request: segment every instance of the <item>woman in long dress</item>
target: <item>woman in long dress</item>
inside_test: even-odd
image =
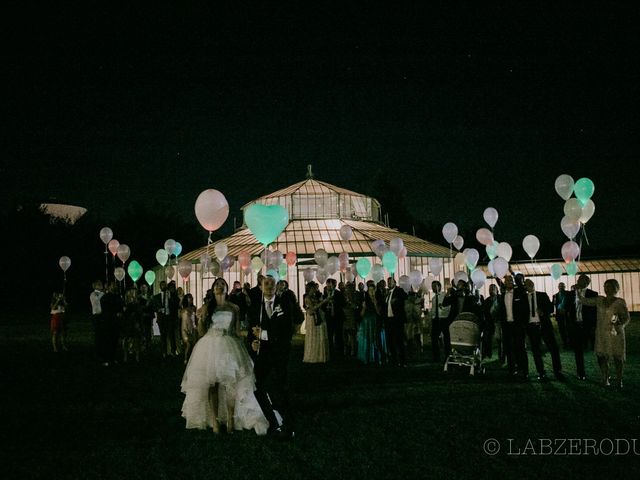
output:
[[[359,326],[357,339],[358,351],[358,360],[365,364],[376,363],[376,327],[379,315],[379,311],[376,299],[376,289],[375,285],[372,281],[367,283],[367,290],[362,304],[361,315],[361,321]]]
[[[202,336],[195,345],[184,374],[181,385],[181,391],[186,395],[182,408],[182,415],[186,420],[186,428],[204,429],[210,426],[214,433],[219,433],[221,423],[226,424],[226,429],[230,434],[233,430],[254,429],[258,435],[266,434],[269,425],[254,395],[255,381],[252,362],[239,336],[240,331],[239,308],[228,300],[228,285],[224,279],[218,277],[213,286],[213,297],[208,304],[202,322],[197,326],[201,331]]]
[[[597,319],[594,350],[602,373],[602,381],[605,386],[609,386],[609,360],[613,359],[617,375],[616,382],[619,387],[623,386],[622,382],[624,363],[626,359],[626,350],[625,327],[629,321],[630,317],[625,300],[616,296],[620,288],[616,279],[607,279],[604,284],[605,295],[591,298],[579,297],[582,305],[597,306]]]
[[[326,363],[329,358],[329,344],[327,326],[321,308],[328,301],[328,297],[320,302],[318,292],[318,285],[313,282],[309,282],[306,286],[306,292],[304,296],[305,314],[305,337],[303,363]]]
[[[194,345],[198,339],[198,335],[196,329],[196,309],[193,303],[193,296],[190,294],[186,294],[183,298],[179,315],[181,319],[181,336],[184,347],[184,364],[186,365]]]

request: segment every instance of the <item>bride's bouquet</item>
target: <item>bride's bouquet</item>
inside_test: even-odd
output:
[[[618,321],[618,317],[617,314],[613,314],[610,321],[612,325],[610,333],[613,336],[617,336],[617,332],[615,326],[616,325]]]

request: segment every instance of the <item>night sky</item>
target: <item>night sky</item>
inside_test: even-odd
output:
[[[5,145],[1,167],[3,183],[0,206],[4,211],[23,201],[49,199],[84,206],[109,219],[128,205],[169,197],[182,214],[193,217],[193,205],[199,192],[212,187],[225,193],[232,210],[228,223],[249,200],[304,179],[307,164],[312,164],[316,178],[376,197],[376,179],[382,172],[403,188],[407,208],[417,218],[441,224],[452,220],[462,227],[482,224],[482,210],[491,205],[501,213],[495,236],[518,246],[527,233],[558,242],[558,256],[563,237],[559,226],[564,201],[554,192],[554,178],[563,173],[594,180],[596,214],[587,226],[592,246],[600,248],[638,244],[639,88],[637,9],[622,10],[607,4],[576,9],[541,4],[443,9],[417,3],[385,9],[337,2],[330,7],[304,1],[294,8],[270,1],[223,11],[194,5],[115,7],[109,2],[84,1],[73,8],[28,6],[21,2],[5,11],[8,57],[5,61]]]

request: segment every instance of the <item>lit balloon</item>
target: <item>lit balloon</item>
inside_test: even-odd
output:
[[[575,260],[566,265],[566,270],[568,275],[575,276],[578,272],[578,265]]]
[[[540,242],[538,238],[534,235],[527,235],[523,240],[522,244],[523,248],[530,258],[533,259],[537,253],[540,247]]]
[[[338,257],[340,269],[341,271],[345,271],[347,267],[349,264],[349,254],[346,252],[342,252]]]
[[[496,250],[497,255],[502,258],[509,262],[512,256],[512,249],[509,243],[505,242],[500,242]]]
[[[443,226],[442,231],[443,236],[447,243],[451,244],[454,240],[458,234],[458,230],[457,225],[451,222],[448,222]]]
[[[569,198],[565,203],[563,210],[566,217],[574,221],[578,221],[582,214],[582,206],[577,198]]]
[[[463,271],[459,271],[454,274],[454,284],[458,285],[456,284],[461,280],[468,284],[469,279],[467,273]]]
[[[107,247],[110,252],[114,257],[117,255],[117,251],[118,247],[120,244],[118,240],[114,239],[113,239],[108,242]]]
[[[214,251],[216,258],[220,261],[222,261],[227,255],[228,251],[228,247],[226,243],[224,242],[219,242],[215,244]]]
[[[321,267],[323,267],[327,264],[328,256],[327,252],[323,249],[318,249],[314,254],[314,259],[317,265]]]
[[[278,269],[278,272],[281,278],[286,278],[288,272],[288,268],[286,262],[282,262],[284,263],[281,263]]]
[[[239,253],[238,258],[238,262],[242,269],[249,267],[251,263],[251,257],[250,253],[246,251],[243,251]]]
[[[588,200],[592,197],[595,189],[594,183],[590,179],[585,177],[586,178],[580,178],[575,184],[573,190],[582,207],[584,206]]]
[[[382,240],[376,240],[371,243],[372,250],[377,256],[381,258],[384,253],[386,249],[386,245],[384,241]]]
[[[332,257],[329,257],[326,263],[325,268],[328,274],[331,275],[335,274],[339,269],[340,267],[340,263],[338,257],[334,256],[330,256]]]
[[[567,264],[574,260],[579,256],[580,252],[580,247],[576,242],[572,241],[568,241],[563,244],[561,251],[562,257]]]
[[[173,279],[173,278],[175,274],[175,268],[172,266],[170,266],[166,268],[165,271],[166,278],[170,280]]]
[[[399,287],[406,292],[410,291],[411,286],[411,282],[409,276],[405,275],[403,275],[399,277],[398,282]]]
[[[210,266],[211,258],[207,253],[201,255],[199,259],[202,271],[203,272],[208,271]]]
[[[465,260],[467,267],[471,270],[475,268],[479,259],[479,253],[475,248],[471,248],[467,250],[465,254],[466,258]]]
[[[303,277],[306,283],[312,282],[315,276],[315,270],[311,268],[308,268],[303,271]]]
[[[471,279],[473,283],[475,288],[480,289],[485,284],[486,280],[486,275],[482,269],[479,268],[474,270],[471,273]]]
[[[476,234],[476,238],[479,243],[483,245],[487,246],[492,244],[494,240],[492,232],[489,229],[485,228],[481,228],[477,230]]]
[[[188,260],[181,260],[178,264],[177,269],[180,276],[185,280],[189,277],[192,271],[192,265],[190,261]]]
[[[321,285],[323,285],[326,281],[328,277],[328,275],[324,268],[320,267],[316,270],[315,274],[317,282]]]
[[[383,266],[379,264],[374,264],[371,270],[372,279],[377,283],[381,280],[385,279],[384,278],[384,270]]]
[[[492,207],[489,207],[484,210],[483,214],[483,218],[488,225],[492,228],[494,228],[497,222],[498,218],[498,213],[496,209]]]
[[[559,280],[563,273],[563,269],[561,265],[557,263],[551,265],[550,269],[550,273],[553,279],[555,280]]]
[[[176,245],[176,241],[173,239],[167,239],[164,244],[164,248],[170,256],[174,254]]]
[[[123,267],[116,267],[114,270],[114,278],[115,276],[116,280],[121,281],[125,278],[126,273]]]
[[[411,287],[416,291],[420,288],[421,285],[423,280],[423,273],[417,270],[412,270],[409,274],[409,278]]]
[[[401,258],[406,258],[406,257],[408,253],[407,248],[408,247],[404,246],[403,247],[400,251],[398,255],[398,258],[403,259]]]
[[[466,262],[466,254],[463,252],[458,252],[454,258],[454,268],[465,266]]]
[[[494,268],[494,263],[495,259],[491,259],[488,263],[487,267],[490,273],[493,277],[497,277],[496,276]]]
[[[159,249],[156,253],[156,259],[158,263],[162,266],[165,266],[169,258],[169,255],[167,251],[163,249]]]
[[[351,268],[348,268],[345,273],[345,280],[348,282],[353,283],[355,279],[355,276]]]
[[[352,238],[353,234],[352,228],[348,225],[343,225],[340,229],[340,235],[341,237],[344,241],[348,241]]]
[[[282,263],[284,258],[282,252],[278,251],[280,250],[277,250],[273,251],[268,251],[267,258],[267,267],[270,268],[277,269],[281,263]]]
[[[393,251],[388,251],[383,256],[382,263],[385,269],[392,275],[394,274],[396,269],[398,260],[396,255]]]
[[[260,243],[266,246],[275,241],[286,227],[288,223],[289,215],[287,209],[279,205],[266,206],[257,203],[252,205],[245,210],[245,222],[249,229]]]
[[[435,257],[429,259],[429,269],[431,274],[435,277],[437,277],[441,272],[443,268],[443,262],[442,258]]]
[[[591,218],[593,215],[595,211],[595,205],[593,201],[589,199],[588,199],[582,208],[582,213],[578,221],[585,225]]]
[[[566,201],[570,198],[572,193],[574,189],[574,181],[572,177],[563,173],[562,175],[558,176],[555,182],[555,189],[559,196]]]
[[[295,252],[294,252],[291,251],[286,254],[286,261],[287,265],[292,266],[294,266],[295,265],[297,260],[297,256]]]
[[[356,270],[359,276],[363,277],[364,278],[368,275],[371,270],[371,265],[370,261],[366,258],[360,258],[356,263]]]
[[[221,227],[227,219],[229,212],[229,205],[224,195],[216,189],[207,189],[199,194],[195,203],[195,214],[197,219],[204,229],[210,232],[214,231]]]
[[[254,272],[255,273],[259,272],[263,268],[264,264],[261,258],[259,257],[254,257],[251,261],[251,267]]]
[[[117,249],[117,255],[118,257],[123,263],[127,261],[130,255],[130,248],[125,244],[120,244]]]
[[[111,229],[109,227],[105,227],[101,229],[99,234],[100,236],[101,241],[106,245],[110,242],[113,237],[113,233]]]
[[[175,245],[174,254],[177,258],[182,252],[183,248],[180,242],[176,241]]]
[[[154,271],[150,270],[144,273],[146,274],[144,276],[145,280],[149,286],[152,286],[154,284],[156,277]]]
[[[404,246],[403,240],[401,238],[395,237],[397,238],[392,238],[390,242],[390,249],[397,257],[401,250]]]
[[[266,276],[272,277],[275,281],[277,283],[280,279],[279,273],[274,269],[270,269],[266,271]]]
[[[227,255],[220,263],[221,269],[224,271],[229,271],[235,262],[235,261],[234,257]]]
[[[488,256],[490,260],[492,260],[497,257],[497,249],[499,244],[500,243],[494,240],[491,245],[487,245],[485,249]]]
[[[571,240],[575,238],[579,231],[581,226],[579,221],[573,220],[565,215],[561,221],[561,229],[566,236]]]
[[[215,259],[212,259],[210,263],[209,270],[210,274],[216,277],[220,275],[221,271],[221,266],[219,262]]]
[[[464,240],[462,236],[458,235],[454,238],[454,239],[452,243],[455,248],[459,251],[461,250],[464,244]]]
[[[128,273],[133,282],[137,282],[141,277],[143,272],[143,268],[142,267],[136,260],[132,260],[129,264],[127,270]]]
[[[67,256],[61,256],[59,260],[59,265],[63,272],[66,272],[69,268],[71,264],[71,259]]]
[[[509,265],[507,260],[502,257],[496,257],[493,261],[493,268],[496,278],[502,278],[506,275],[509,270]]]

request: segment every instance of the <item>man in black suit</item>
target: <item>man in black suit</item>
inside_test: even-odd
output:
[[[567,300],[568,294],[566,291],[564,282],[560,282],[558,286],[558,292],[553,295],[552,303],[554,307],[556,320],[563,345],[565,349],[569,348],[570,343],[567,331]]]
[[[467,283],[463,280],[459,280],[456,286],[456,289],[450,288],[447,293],[443,302],[443,306],[450,306],[449,317],[449,324],[454,321],[459,313],[468,312],[475,314],[479,325],[480,325],[481,313],[476,297],[470,293]]]
[[[543,340],[552,358],[552,364],[555,376],[560,380],[564,379],[562,372],[561,362],[558,348],[550,318],[552,310],[552,305],[546,293],[542,292],[536,292],[534,282],[528,279],[524,282],[527,293],[528,318],[527,329],[527,334],[529,338],[532,352],[538,375],[538,380],[545,380],[546,376],[542,359],[541,342]]]
[[[390,351],[392,364],[395,366],[406,366],[405,332],[404,327],[406,320],[405,302],[407,298],[407,293],[397,285],[393,277],[389,277],[387,281],[388,288],[382,313],[384,319],[385,329],[388,344]]]
[[[176,350],[175,328],[177,320],[178,305],[179,301],[174,288],[172,292],[167,286],[166,282],[162,281],[160,284],[160,292],[153,297],[153,301],[157,317],[157,321],[160,332],[161,341],[160,342],[161,353],[163,358],[167,356],[167,350],[169,346],[169,356],[175,355]]]
[[[262,288],[261,290],[263,279],[265,278],[262,274],[258,274],[257,279],[257,283],[254,287],[249,290],[249,297],[250,303],[255,304],[259,304],[262,298]]]
[[[590,279],[587,275],[581,274],[576,283],[576,289],[568,294],[566,301],[567,303],[567,319],[568,333],[574,352],[578,379],[586,380],[584,361],[584,354],[585,344],[590,340],[593,345],[592,334],[593,328],[593,338],[595,335],[596,313],[596,307],[584,306],[576,298],[576,290],[581,293],[584,297],[588,298],[597,297],[598,293],[587,288],[590,283]]]
[[[502,327],[503,343],[507,360],[509,374],[525,380],[528,374],[528,361],[525,346],[525,335],[526,323],[528,315],[528,308],[526,304],[526,295],[522,286],[518,285],[514,285],[514,278],[510,275],[506,275],[501,283],[502,291],[499,299],[501,323]]]
[[[287,369],[294,326],[290,309],[290,302],[276,295],[276,283],[272,276],[263,277],[262,286],[262,297],[256,302],[252,302],[249,308],[249,329],[247,340],[250,347],[249,351],[254,361],[254,370],[256,381],[256,388],[255,395],[265,416],[270,424],[269,432],[285,438],[293,437],[293,431],[288,428],[289,407],[287,379]],[[278,411],[282,418],[282,423],[278,422],[274,409]]]
[[[327,301],[323,307],[327,326],[327,331],[329,340],[330,358],[342,357],[344,353],[343,331],[344,319],[344,313],[345,299],[343,293],[336,289],[337,283],[335,279],[330,278],[326,280],[326,292],[323,296]]]

